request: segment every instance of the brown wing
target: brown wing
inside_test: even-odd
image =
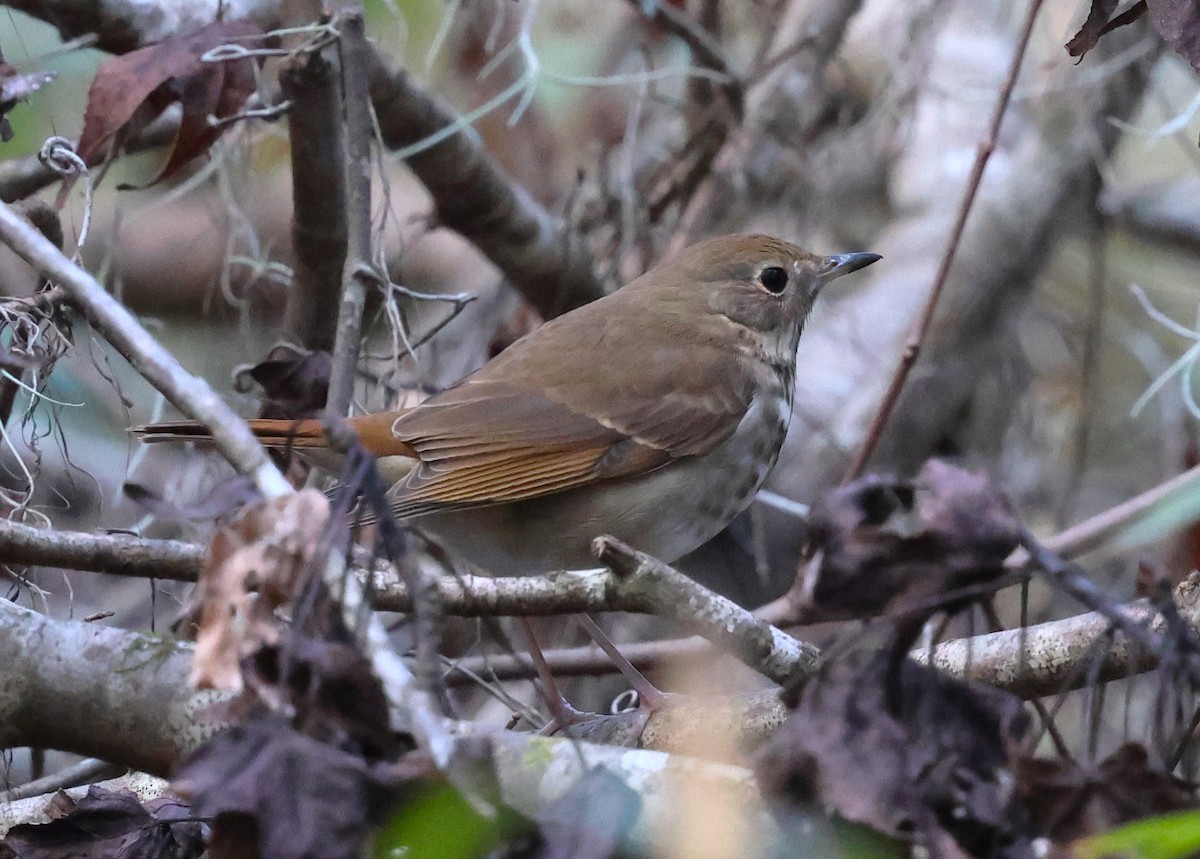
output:
[[[604,299],[541,327],[456,387],[430,398],[395,423],[395,436],[415,449],[421,463],[395,491],[394,511],[398,517],[416,516],[449,506],[466,507],[528,499],[601,481],[649,472],[679,457],[704,453],[732,434],[751,402],[751,379],[738,362],[719,361],[718,340],[697,336],[694,328],[679,325],[647,331],[645,309],[632,302],[610,309]],[[629,355],[642,354],[656,367],[629,365]],[[646,336],[657,336],[658,344],[646,349]]]

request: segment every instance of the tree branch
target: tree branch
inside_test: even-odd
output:
[[[118,54],[208,25],[222,17],[226,20],[248,18],[267,28],[275,26],[279,18],[280,0],[84,0],[9,0],[6,5],[44,21],[57,28],[64,42],[91,32],[97,36],[96,48]]]
[[[622,582],[613,572],[589,571],[500,579],[478,576],[439,579],[439,598],[447,614],[470,617],[524,614],[534,616],[613,611],[647,612],[689,620],[691,610],[669,590],[646,596],[641,578]],[[936,664],[960,677],[969,670],[969,676],[1027,697],[1058,692],[1083,682],[1065,683],[1082,658],[1087,656],[1108,625],[1100,615],[1085,614],[1033,626],[944,643],[936,649]],[[204,547],[175,541],[41,529],[0,520],[0,562],[47,566],[194,582],[204,557]],[[1067,558],[1095,548],[1100,535],[1115,533],[1147,516],[1147,500],[1177,497],[1199,478],[1198,468],[1044,542]],[[699,639],[627,643],[621,650],[637,667],[650,667],[663,661],[711,654],[710,646]],[[500,680],[531,677],[528,661],[519,654],[458,659],[464,671]],[[605,658],[592,648],[574,648],[546,653],[551,668],[558,674],[610,674]],[[373,572],[372,603],[379,610],[406,612],[412,607],[406,586],[390,568],[378,567]],[[1102,676],[1109,679],[1152,669],[1157,663],[1152,653],[1133,652],[1119,640],[1105,658]],[[1189,580],[1178,587],[1176,597],[1186,620],[1200,632],[1195,581]],[[1132,617],[1147,618],[1150,610],[1140,602],[1123,607]],[[1024,671],[1019,647],[1022,639],[1027,642]],[[1026,563],[1022,552],[1009,565]],[[687,580],[686,592],[700,587]]]
[[[645,554],[632,549],[613,537],[597,537],[592,549],[602,562],[617,575],[620,591],[644,603],[646,611],[675,619],[731,652],[748,665],[775,682],[782,684],[794,683],[809,677],[817,669],[820,653],[815,646],[800,641],[759,619],[746,609],[711,591],[669,566]]]
[[[224,727],[223,720],[204,707],[218,698],[213,693],[193,694],[186,686],[191,647],[141,634],[76,622],[54,620],[0,600],[0,657],[14,680],[0,688],[0,745],[31,745],[68,750],[165,775],[181,755]],[[654,822],[673,819],[682,783],[712,793],[706,800],[734,805],[757,836],[767,843],[778,837],[750,773],[741,768],[640,749],[620,749],[581,741],[490,730],[462,722],[457,729],[489,743],[503,802],[531,816],[595,766],[604,766],[640,793],[645,804],[631,837],[636,844],[648,845]],[[0,804],[0,824],[11,823],[11,814]]]
[[[1092,678],[1105,682],[1152,670],[1158,665],[1158,655],[1129,641],[1123,633],[1117,633],[1107,640],[1112,630],[1112,622],[1100,613],[1093,612],[1056,621],[938,644],[934,651],[933,665],[955,676],[965,676],[1006,690],[1026,699],[1046,696],[1081,687]],[[1174,597],[1181,616],[1191,629],[1200,631],[1200,573],[1194,573],[1176,588]],[[1121,607],[1121,611],[1130,622],[1146,624],[1156,633],[1164,629],[1165,621],[1146,603],[1141,601]],[[919,650],[912,654],[919,661],[928,661],[928,650]],[[1024,643],[1025,656],[1020,655]]]
[[[371,144],[374,134],[369,97],[369,59],[371,50],[366,38],[362,9],[361,5],[340,14],[337,21],[342,82],[342,104],[344,112],[345,174],[347,242],[333,350],[333,355],[326,409],[327,418],[334,419],[348,416],[353,396],[367,295],[367,281],[373,269],[371,187],[373,168]]]
[[[294,257],[294,280],[286,306],[285,331],[309,350],[331,351],[334,344],[344,264],[347,256],[348,226],[346,191],[346,128],[344,124],[339,55],[336,46],[328,45],[318,50],[295,52],[280,69],[279,84],[291,107],[287,115],[290,147],[293,206],[291,235]],[[298,27],[312,22],[296,21]]]

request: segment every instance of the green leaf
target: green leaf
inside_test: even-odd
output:
[[[1181,859],[1200,851],[1200,811],[1186,811],[1173,814],[1149,818],[1133,822],[1112,831],[1082,839],[1075,843],[1073,853],[1079,859],[1094,859],[1114,855],[1130,855],[1147,859]]]
[[[376,836],[371,853],[372,859],[470,859],[484,856],[495,846],[499,838],[496,823],[480,814],[450,785],[437,785],[421,793],[390,820]]]

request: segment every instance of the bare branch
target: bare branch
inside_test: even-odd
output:
[[[934,649],[933,665],[956,676],[965,676],[1009,691],[1026,699],[1056,694],[1074,688],[1079,688],[1093,676],[1104,682],[1151,670],[1158,665],[1158,655],[1132,643],[1121,633],[1110,636],[1114,624],[1102,614],[1093,612],[1061,620],[943,643]],[[1194,573],[1175,591],[1175,601],[1181,616],[1193,630],[1200,628],[1200,574]],[[1152,632],[1163,630],[1165,621],[1146,602],[1137,602],[1121,608],[1129,623],[1147,624]],[[928,661],[928,651],[923,650],[912,653],[917,661]],[[1090,673],[1080,668],[1098,663]]]
[[[727,599],[710,591],[662,562],[634,550],[612,537],[599,537],[593,544],[594,553],[619,577],[620,588],[635,598],[644,601],[646,610],[678,620],[728,650],[757,671],[780,684],[795,683],[809,676],[816,670],[820,653],[815,646],[800,641],[757,618],[750,612]]]
[[[98,535],[81,532],[46,530],[2,519],[0,523],[0,561],[9,565],[32,565],[101,572],[138,577],[195,582],[198,576],[205,553],[204,546],[172,540],[155,540],[121,534]]]
[[[269,29],[278,22],[280,3],[276,0],[83,0],[12,0],[7,5],[47,22],[56,27],[64,41],[93,32],[97,37],[96,48],[114,53],[124,53],[153,42],[198,29],[222,18],[229,20],[248,18]]]
[[[126,768],[93,758],[86,758],[78,763],[44,777],[30,781],[5,791],[0,791],[0,804],[53,792],[116,777],[124,773]]]
[[[154,773],[167,773],[174,762],[217,732],[221,725],[202,719],[203,709],[223,697],[215,692],[195,692],[186,684],[193,650],[167,639],[87,623],[58,621],[0,599],[0,662],[8,667],[0,698],[0,746],[30,746],[71,751]]]
[[[291,149],[293,210],[292,223],[295,280],[287,302],[285,330],[302,345],[313,350],[330,351],[334,343],[343,270],[347,254],[346,153],[338,53],[334,45],[318,50],[301,52],[290,58],[280,71],[280,87],[292,106],[288,113],[289,143]]]
[[[11,203],[29,196],[57,181],[61,176],[42,162],[37,153],[20,158],[13,158],[0,162],[0,200]],[[171,108],[125,144],[123,151],[127,154],[133,154],[170,143],[178,134],[180,122],[180,112]],[[102,158],[98,155],[88,163],[90,167],[96,167]],[[77,139],[71,139],[72,149],[77,145]]]
[[[342,102],[345,118],[345,176],[347,243],[326,411],[330,419],[348,416],[352,399],[367,295],[367,275],[373,267],[371,189],[373,169],[371,145],[374,135],[369,98],[369,71],[370,47],[366,39],[362,8],[342,13],[338,19],[340,61],[342,73]]]
[[[624,643],[619,645],[622,654],[631,664],[642,670],[652,670],[669,663],[676,668],[686,659],[709,664],[719,653],[710,642],[699,636],[686,638]],[[476,682],[475,678],[482,677],[496,681],[528,679],[534,676],[533,666],[526,654],[512,653],[462,657],[446,660],[446,681],[448,685],[463,685]],[[616,669],[606,655],[593,645],[544,650],[543,655],[555,676],[604,676],[616,673]]]

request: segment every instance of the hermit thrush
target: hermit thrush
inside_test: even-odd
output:
[[[349,419],[361,441],[397,479],[392,490],[393,512],[469,561],[498,576],[595,567],[589,548],[596,535],[607,534],[670,562],[712,538],[750,503],[776,461],[791,415],[798,338],[818,292],[826,282],[879,260],[867,252],[818,257],[786,242],[761,235],[731,235],[696,244],[612,294],[551,321],[520,340],[462,382],[408,411],[370,414]],[[249,423],[265,444],[317,453],[328,444],[318,421],[258,420]],[[170,423],[139,428],[151,441],[203,434],[194,424]]]

